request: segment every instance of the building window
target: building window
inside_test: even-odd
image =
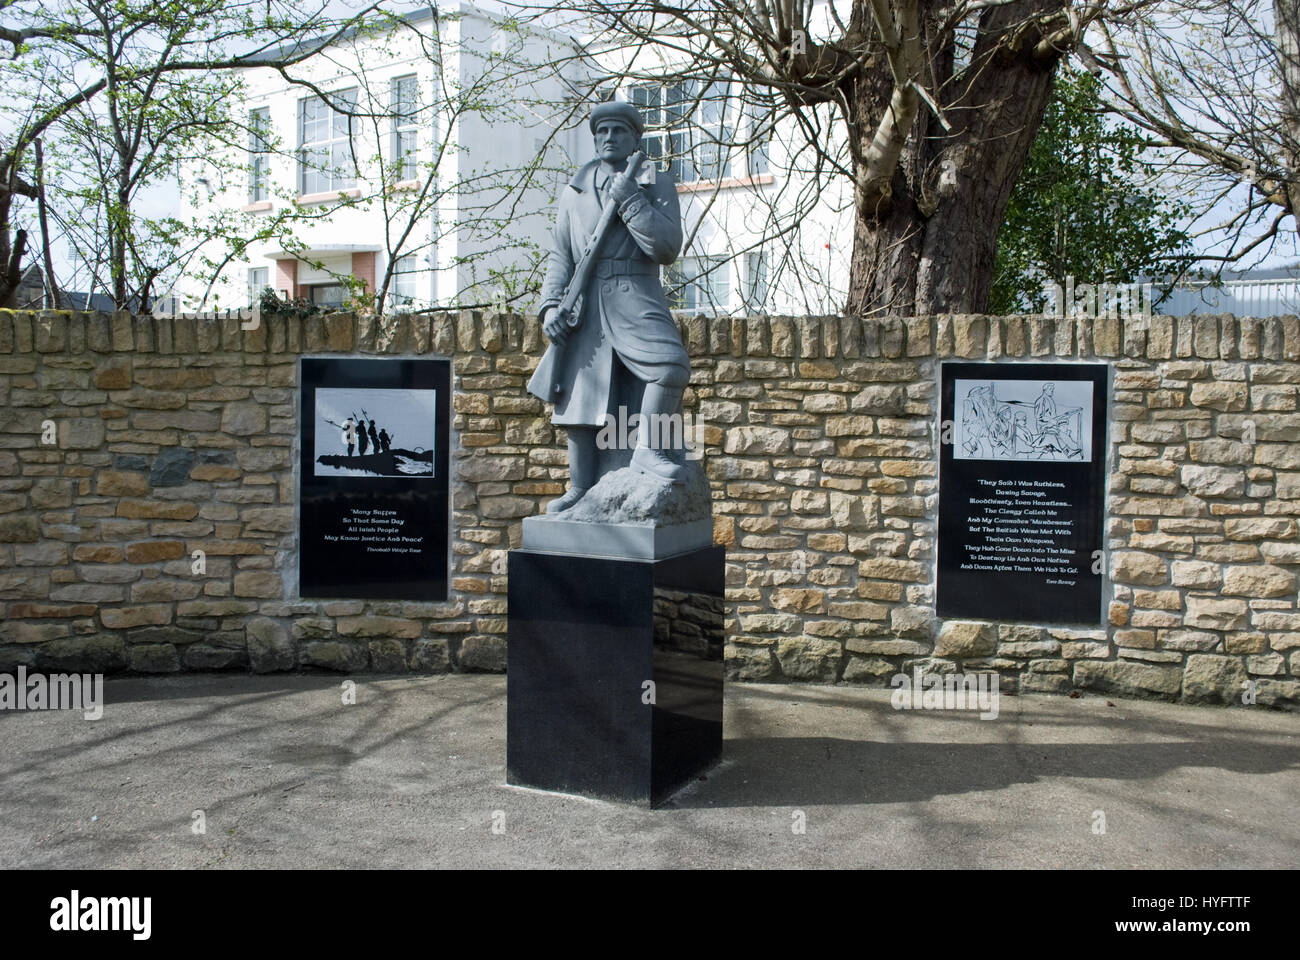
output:
[[[248,299],[250,306],[258,303],[263,290],[269,286],[269,268],[252,268],[248,270]]]
[[[745,284],[743,294],[744,305],[748,311],[762,311],[766,308],[769,290],[768,283],[766,254],[762,250],[749,252],[745,256]]]
[[[640,147],[648,158],[670,173],[678,183],[697,179],[691,166],[688,151],[690,141],[687,123],[692,101],[690,82],[668,85],[645,85],[631,88],[631,103],[642,112],[646,127]]]
[[[309,288],[309,300],[313,305],[340,307],[345,303],[345,289],[342,284],[332,283],[314,285]]]
[[[356,169],[351,143],[354,121],[348,114],[356,111],[356,89],[352,88],[330,95],[330,103],[320,96],[299,100],[299,192],[304,195],[342,190],[356,186]]]
[[[696,178],[700,180],[717,181],[730,177],[731,172],[729,156],[730,130],[727,124],[728,85],[724,83],[713,83],[704,89],[700,99],[697,124],[693,128],[693,153]]]
[[[748,123],[746,151],[747,155],[747,172],[749,176],[757,176],[768,173],[770,169],[769,151],[773,130],[770,109],[758,104],[751,104],[744,110]]]
[[[415,305],[420,271],[419,259],[414,255],[408,255],[398,259],[395,263],[393,271],[391,305],[395,308],[409,308]]]
[[[249,191],[249,202],[253,203],[269,200],[270,124],[270,108],[259,108],[249,111],[249,164],[250,168]]]
[[[390,86],[390,108],[392,116],[392,158],[394,181],[415,180],[418,176],[418,126],[419,100],[416,74],[392,79]]]
[[[730,272],[728,259],[722,257],[686,257],[669,266],[668,277],[669,290],[668,295],[672,309],[708,312],[723,311],[728,308],[730,300]]]
[[[716,181],[731,176],[730,153],[731,129],[727,121],[729,84],[722,82],[701,86],[692,80],[673,84],[636,86],[630,90],[630,100],[644,115],[646,126],[641,149],[663,169],[668,170],[677,182]]]

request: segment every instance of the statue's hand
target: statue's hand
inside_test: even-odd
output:
[[[620,206],[629,198],[636,194],[638,190],[636,183],[628,175],[630,171],[617,174],[610,181],[610,195],[616,205]]]
[[[570,330],[566,316],[558,307],[550,307],[544,313],[542,324],[544,332],[552,343],[563,344]]]

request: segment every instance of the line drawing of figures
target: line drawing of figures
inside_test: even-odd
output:
[[[1039,397],[1035,403],[1035,413],[1039,424],[1056,419],[1055,384],[1051,382],[1045,382]]]
[[[1035,406],[1035,412],[1037,424],[1036,444],[1040,449],[1057,451],[1068,459],[1082,458],[1081,432],[1081,409],[1071,408],[1058,415],[1055,397],[1055,383],[1045,382]]]
[[[1023,400],[998,398],[996,382],[971,386],[962,402],[962,431],[960,446],[966,457],[974,459],[1057,460],[1083,460],[1083,408],[1078,406],[1058,407],[1055,394],[1056,384],[1050,381],[1041,382],[1039,395],[1033,403]]]

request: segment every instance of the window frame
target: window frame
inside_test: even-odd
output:
[[[761,248],[747,252],[744,256],[744,277],[741,292],[742,304],[747,311],[764,311],[770,294],[770,286],[767,250]]]
[[[677,259],[667,270],[667,297],[672,310],[717,314],[729,312],[731,308],[731,259],[723,255],[694,255]],[[692,264],[690,273],[687,269],[687,264]]]
[[[696,181],[690,155],[690,111],[682,108],[693,103],[693,80],[676,83],[645,83],[632,85],[628,91],[628,101],[641,112],[645,123],[640,149],[661,169],[669,173],[677,183]],[[667,91],[678,91],[678,99],[670,99]]]
[[[352,138],[356,131],[356,118],[335,108],[336,103],[355,113],[357,88],[351,87],[321,96],[303,97],[298,102],[298,190],[300,196],[343,191],[357,187],[358,173]],[[307,158],[308,150],[319,152],[322,148],[328,152],[330,165],[327,169],[312,165]],[[323,124],[329,135],[324,139],[306,140],[308,123]],[[337,147],[346,147],[346,159],[343,168],[333,165]],[[309,116],[309,112],[316,110],[318,104],[324,108],[323,115]],[[340,121],[346,129],[342,133],[339,129]]]
[[[414,307],[419,299],[419,277],[424,271],[417,254],[412,253],[396,258],[392,270],[392,282],[389,297],[389,304],[393,307]],[[402,286],[409,283],[409,292],[403,292]]]
[[[732,177],[732,142],[734,104],[731,81],[718,79],[701,86],[700,80],[687,79],[674,82],[632,84],[627,91],[628,102],[641,111],[645,121],[645,130],[641,142],[641,150],[678,183],[718,182]]]
[[[337,307],[341,308],[347,304],[348,298],[348,287],[338,280],[331,282],[312,284],[308,286],[306,299],[312,304],[322,307]],[[338,299],[331,296],[327,298],[323,297],[324,292],[338,290]]]
[[[731,111],[731,97],[730,82],[723,80],[714,80],[701,92],[697,105],[698,119],[692,117],[690,123],[692,134],[692,162],[696,172],[700,181],[719,182],[730,178],[732,174],[731,147],[732,126],[727,122]],[[711,159],[705,159],[705,153],[712,154]],[[715,111],[716,115],[711,118],[710,114]],[[714,168],[708,170],[706,164]]]
[[[762,118],[751,113],[748,117],[748,125],[745,163],[748,176],[752,178],[771,174],[772,167],[770,153],[774,127],[772,121]]]
[[[396,172],[392,179],[397,182],[416,180],[418,176],[419,152],[419,75],[412,73],[390,78],[391,150],[391,168]],[[402,99],[401,86],[408,81],[410,85],[410,103]],[[407,137],[411,138],[410,146],[404,149],[404,142]]]
[[[247,274],[247,282],[249,294],[249,302],[250,306],[256,305],[259,301],[262,291],[270,285],[270,267],[249,267]],[[260,284],[258,280],[259,274],[261,278]]]
[[[248,125],[249,139],[248,151],[249,155],[249,179],[248,200],[250,204],[270,200],[270,183],[269,172],[271,149],[268,137],[270,133],[270,106],[250,108]]]

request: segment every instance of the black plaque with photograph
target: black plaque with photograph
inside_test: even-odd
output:
[[[448,583],[449,516],[450,360],[305,358],[301,362],[299,525],[299,596],[367,599],[446,600]]]
[[[941,368],[940,472],[936,612],[943,618],[961,617],[1009,622],[1096,624],[1101,622],[1108,373],[1107,364],[947,362]]]

